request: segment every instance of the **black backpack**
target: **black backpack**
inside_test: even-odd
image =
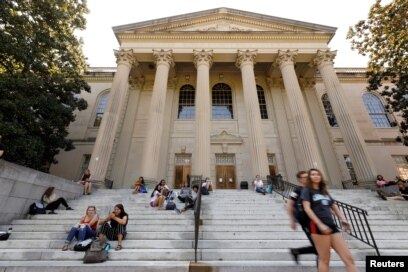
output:
[[[90,248],[93,241],[91,238],[80,242],[75,245],[73,249],[75,250],[73,251],[86,251]]]
[[[31,215],[42,214],[46,214],[46,210],[44,205],[41,203],[32,203],[29,207],[29,212],[27,212]]]
[[[167,199],[167,203],[165,209],[168,210],[174,210],[176,209],[176,205],[173,201],[173,192],[171,192],[173,191],[169,192]]]

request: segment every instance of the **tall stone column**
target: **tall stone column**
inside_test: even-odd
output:
[[[248,128],[248,136],[250,149],[252,168],[252,176],[259,174],[260,176],[265,178],[269,174],[269,170],[267,154],[263,131],[256,85],[254,70],[255,59],[257,55],[256,51],[251,51],[247,50],[245,51],[239,50],[236,62],[236,66],[241,69],[242,77],[243,89]]]
[[[211,111],[210,90],[209,81],[209,71],[212,64],[212,50],[208,51],[202,50],[203,51],[194,50],[194,63],[197,69],[197,80],[195,104],[196,109],[195,116],[196,139],[195,144],[195,151],[193,155],[192,173],[196,175],[203,175],[203,177],[210,177],[211,172],[210,165],[210,154],[211,148],[210,143],[211,123],[210,119]]]
[[[147,135],[146,135],[142,160],[141,175],[148,179],[156,180],[158,177],[158,169],[160,160],[161,152],[160,154],[163,129],[163,123],[165,111],[165,106],[169,72],[171,67],[174,66],[174,62],[172,54],[172,50],[165,51],[163,50],[154,50],[153,54],[156,65],[156,73],[154,83],[152,96],[149,111]]]
[[[301,170],[306,170],[309,168],[317,168],[321,170],[325,177],[327,172],[324,166],[318,147],[318,143],[315,137],[311,120],[301,91],[296,73],[294,67],[294,60],[297,54],[297,51],[291,51],[280,51],[276,60],[277,65],[279,65],[283,79],[293,117],[299,143],[304,160],[303,164],[306,169],[298,169]]]
[[[273,104],[273,108],[275,113],[277,126],[281,148],[283,156],[284,163],[286,171],[286,177],[288,181],[292,182],[296,180],[296,173],[299,171],[293,146],[292,137],[288,123],[287,113],[286,115],[284,100],[282,94],[282,89],[283,85],[282,80],[276,79],[268,78],[268,82],[271,92]]]
[[[104,113],[93,150],[89,166],[92,175],[92,179],[95,180],[103,181],[105,178],[115,138],[120,121],[120,116],[125,106],[129,83],[129,74],[133,64],[137,64],[137,63],[133,55],[133,49],[127,50],[122,49],[113,51],[117,59],[117,70],[114,77],[110,93],[109,100]]]
[[[345,145],[351,157],[354,169],[355,169],[358,181],[371,181],[375,180],[376,171],[368,153],[364,139],[355,121],[352,117],[345,98],[345,93],[338,79],[333,66],[333,60],[337,52],[328,50],[326,51],[318,50],[317,55],[313,60],[313,64],[318,68],[323,80],[324,84],[341,132],[344,139]]]

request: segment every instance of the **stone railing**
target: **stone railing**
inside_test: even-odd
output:
[[[34,202],[40,201],[41,197],[47,188],[51,186],[55,187],[56,194],[68,200],[76,198],[82,195],[83,190],[83,186],[65,179],[41,172],[5,161],[0,159],[0,224],[9,224],[13,219],[24,218],[28,211],[30,205]]]

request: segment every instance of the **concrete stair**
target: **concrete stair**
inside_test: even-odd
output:
[[[69,203],[75,211],[58,210],[56,215],[37,215],[29,219],[21,219],[12,221],[13,233],[9,241],[0,241],[0,272],[13,271],[130,271],[165,271],[260,271],[315,271],[315,256],[301,256],[301,264],[296,267],[287,249],[309,244],[301,230],[293,231],[289,228],[284,199],[276,194],[261,195],[247,190],[218,190],[208,196],[203,196],[198,258],[200,264],[193,264],[194,258],[194,218],[191,210],[180,215],[173,211],[159,210],[149,207],[149,194],[132,195],[130,189],[105,190],[100,189],[90,196],[85,196]],[[83,265],[82,260],[84,253],[71,251],[62,252],[61,248],[69,230],[79,219],[88,205],[95,205],[100,216],[105,217],[117,203],[122,203],[129,215],[128,235],[123,244],[124,249],[118,252],[110,250],[109,259],[105,264]],[[331,190],[333,197],[339,200],[368,210],[370,225],[382,255],[408,255],[408,225],[407,221],[408,211],[406,203],[402,201],[384,201],[377,197],[375,193],[368,190]],[[364,272],[365,256],[376,254],[373,248],[345,235],[360,270]],[[338,256],[333,252],[331,266],[333,271],[344,271],[344,267]],[[176,205],[180,208],[184,205],[176,201]],[[111,242],[112,248],[116,247],[116,242]],[[9,226],[0,226],[3,230]]]

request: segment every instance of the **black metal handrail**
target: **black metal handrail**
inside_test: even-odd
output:
[[[377,255],[380,256],[380,253],[372,232],[367,218],[368,212],[365,210],[349,204],[339,201],[335,200],[335,203],[343,213],[350,224],[351,228],[351,232],[349,232],[349,235],[366,244],[372,247],[376,250]],[[289,198],[290,195],[298,186],[278,178],[271,177],[270,181],[272,185],[272,190],[276,193],[280,195],[284,198]],[[338,229],[341,229],[341,222],[337,217],[333,216],[335,222]]]
[[[198,185],[199,187],[197,194],[195,203],[194,208],[194,212],[195,232],[195,241],[194,245],[195,253],[195,263],[197,263],[197,252],[198,244],[199,230],[200,224],[201,204],[201,191],[202,181],[201,179]]]

